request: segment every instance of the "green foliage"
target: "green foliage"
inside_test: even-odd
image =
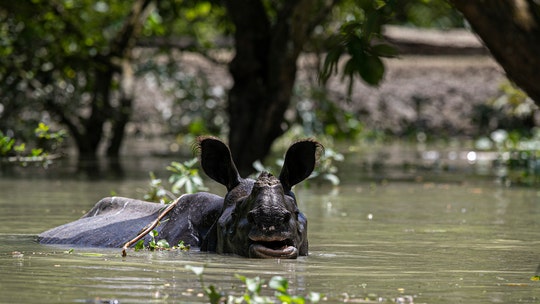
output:
[[[170,203],[178,196],[183,193],[195,193],[206,189],[204,182],[200,176],[198,169],[193,167],[197,164],[198,158],[193,158],[182,163],[176,162],[172,162],[166,169],[172,173],[167,181],[171,184],[171,191],[167,190],[163,184],[162,180],[157,178],[151,171],[150,176],[150,186],[147,192],[144,196],[144,200],[163,203]]]
[[[204,267],[198,267],[187,265],[186,269],[192,270],[199,279],[201,287],[211,303],[251,303],[264,304],[276,303],[293,304],[318,303],[321,299],[321,294],[312,292],[307,296],[297,296],[289,294],[288,289],[288,281],[284,278],[279,276],[275,276],[271,278],[267,286],[274,291],[274,297],[264,296],[261,294],[265,285],[265,281],[259,277],[251,278],[236,274],[235,276],[245,285],[245,290],[243,294],[239,296],[229,295],[228,296],[217,290],[214,285],[206,286],[203,279]]]
[[[65,131],[61,130],[56,132],[52,132],[49,126],[41,122],[40,122],[37,128],[35,128],[35,139],[37,146],[29,149],[27,144],[23,142],[16,145],[17,139],[7,135],[0,131],[0,158],[4,158],[7,162],[18,163],[25,165],[29,162],[38,162],[45,166],[49,165],[50,159],[49,155],[57,150],[66,135]]]
[[[502,183],[509,185],[513,184],[533,186],[540,184],[540,128],[533,128],[531,132],[532,136],[523,136],[521,132],[517,131],[513,131],[509,132],[501,129],[492,132],[489,137],[481,137],[476,142],[476,148],[479,150],[493,151],[497,152],[497,158],[494,163],[495,173]]]
[[[15,139],[12,138],[3,134],[1,130],[0,132],[0,155],[3,156],[7,155],[7,154],[13,150],[13,146],[15,143]],[[24,151],[24,144],[22,144],[22,148]],[[20,146],[17,150],[21,150]]]
[[[187,40],[191,42],[181,47],[208,57],[216,47],[217,38],[232,36],[234,29],[223,3],[214,1],[156,1],[147,18],[141,18],[142,28],[129,36],[120,35],[135,1],[33,0],[29,1],[1,1],[0,6],[0,105],[0,129],[5,131],[26,130],[17,136],[29,145],[34,133],[28,127],[46,119],[52,119],[65,124],[71,133],[94,134],[102,130],[84,130],[94,125],[90,121],[96,117],[113,123],[126,109],[116,105],[121,103],[118,97],[122,96],[125,61],[129,61],[132,50],[118,46],[123,42],[139,41],[159,46],[144,57],[155,58],[165,51],[168,56],[172,54],[171,46],[177,47]],[[397,52],[381,41],[381,25],[388,24],[393,16],[406,16],[398,22],[407,23],[408,18],[419,20],[422,14],[441,21],[449,13],[449,5],[435,0],[397,1],[393,0],[361,1],[346,0],[341,2],[329,20],[317,27],[324,38],[330,37],[324,49],[329,51],[322,67],[321,80],[325,81],[333,74],[341,73],[349,82],[350,92],[355,76],[374,86],[381,81],[384,72],[383,57],[393,57]],[[175,101],[172,111],[164,111],[163,115],[171,133],[212,134],[227,134],[226,88],[211,86],[203,74],[192,74],[182,71],[171,56],[171,61],[148,61],[138,69],[138,76],[152,72],[160,85],[171,93]],[[314,130],[338,137],[343,135],[350,137],[363,127],[353,116],[329,106],[328,112],[336,115],[323,117],[324,110],[321,106],[320,121],[324,122],[322,127]],[[275,20],[283,1],[262,1],[270,19]],[[339,62],[346,58],[341,72]],[[412,24],[427,23],[422,21],[411,21]],[[109,81],[103,76],[112,73]],[[416,13],[428,10],[426,14]]]
[[[189,37],[195,41],[187,49],[203,53],[216,46],[215,45],[217,38],[232,31],[232,26],[229,22],[225,8],[220,4],[213,1],[157,1],[157,8],[150,16],[150,22],[145,23],[144,32],[145,36],[163,36],[168,37],[173,41],[180,37],[184,38]]]
[[[221,135],[225,134],[227,130],[226,126],[228,121],[226,110],[226,91],[222,86],[210,84],[207,78],[209,76],[200,72],[195,74],[186,73],[180,69],[183,68],[176,63],[176,58],[172,55],[167,61],[159,60],[145,62],[138,70],[139,75],[146,75],[152,77],[166,92],[173,100],[172,107],[163,110],[162,115],[167,124],[168,131],[173,134],[189,134],[195,136],[212,134],[215,135]]]
[[[324,135],[339,140],[343,139],[354,140],[361,136],[365,130],[363,124],[357,119],[355,114],[345,109],[343,105],[338,105],[329,94],[327,88],[314,86],[308,87],[297,86],[293,100],[296,110],[295,120],[290,122],[291,125],[297,123],[301,124],[304,135],[320,137]]]
[[[498,95],[484,103],[476,106],[473,113],[473,120],[482,134],[482,135],[487,136],[492,132],[498,129],[504,129],[513,132],[520,132],[522,136],[526,137],[531,135],[530,131],[536,125],[535,118],[539,113],[539,109],[532,99],[525,93],[511,82],[503,82],[500,86]]]
[[[158,230],[152,230],[151,234],[150,232],[151,239],[146,247],[143,238],[137,242],[134,247],[135,251],[138,251],[146,249],[152,251],[175,250],[186,251],[190,250],[190,245],[185,245],[183,241],[181,241],[175,246],[171,247],[167,240],[163,239],[157,240],[158,234]]]
[[[516,85],[510,82],[505,82],[500,85],[500,90],[501,94],[489,103],[497,110],[507,115],[517,117],[531,116],[538,111],[538,107],[531,98],[529,98],[527,94],[516,86]]]
[[[193,167],[198,163],[197,157],[182,163],[176,162],[172,162],[167,168],[168,171],[172,172],[171,176],[169,177],[169,181],[172,185],[171,191],[175,194],[179,194],[182,193],[182,188],[184,193],[194,193],[198,192],[202,190],[207,190],[202,179],[198,173],[198,169]]]
[[[410,25],[419,27],[449,29],[448,28],[464,27],[465,21],[462,15],[457,10],[453,8],[449,1],[441,0],[409,0],[407,1],[396,1],[394,8],[395,14],[391,23],[403,25]]]
[[[336,165],[337,162],[344,162],[344,155],[340,153],[329,147],[324,149],[324,154],[320,156],[318,163],[319,164],[307,180],[325,180],[330,182],[333,186],[337,186],[340,184],[340,180],[338,176],[338,168]]]
[[[358,76],[367,83],[371,85],[377,85],[382,79],[384,72],[384,65],[380,57],[394,57],[398,54],[395,49],[387,44],[379,43],[374,44],[374,38],[381,38],[382,25],[388,22],[388,19],[392,12],[391,7],[395,1],[380,1],[360,1],[358,5],[362,8],[361,12],[355,15],[348,15],[349,19],[343,23],[337,33],[329,38],[329,45],[327,54],[320,72],[320,78],[323,83],[327,81],[332,74],[337,74],[341,58],[345,55],[349,56],[342,69],[342,78],[347,78],[349,82],[348,91],[350,95],[355,77]]]

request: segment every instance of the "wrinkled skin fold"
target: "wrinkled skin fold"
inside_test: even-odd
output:
[[[157,239],[166,239],[170,245],[176,245],[181,241],[193,247],[198,247],[203,251],[216,252],[222,254],[233,254],[253,258],[272,258],[289,259],[308,255],[307,219],[299,210],[295,196],[291,188],[308,177],[312,173],[322,146],[315,141],[309,140],[299,141],[290,146],[286,153],[284,164],[278,178],[267,172],[262,172],[256,180],[240,177],[232,158],[229,148],[219,139],[212,137],[200,137],[198,141],[201,165],[207,175],[227,188],[227,194],[223,197],[206,192],[184,195],[176,205],[156,229],[158,233]],[[80,219],[41,233],[38,237],[39,242],[45,244],[60,244],[90,247],[121,247],[126,242],[137,236],[144,227],[154,220],[165,206],[133,199],[120,197],[108,197],[101,200],[86,214]],[[145,242],[149,241],[151,237],[145,236]]]

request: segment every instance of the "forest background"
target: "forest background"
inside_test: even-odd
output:
[[[502,128],[518,139],[540,136],[537,131],[539,92],[538,84],[540,9],[536,1],[493,1],[487,4],[465,1],[412,0],[406,1],[328,1],[310,0],[288,1],[177,1],[149,0],[116,1],[31,0],[0,3],[0,140],[3,156],[64,151],[67,143],[75,147],[80,160],[92,160],[104,155],[114,158],[121,156],[125,136],[170,138],[172,151],[189,144],[196,135],[211,134],[227,138],[241,172],[253,172],[253,162],[267,156],[274,141],[286,132],[297,132],[291,136],[314,136],[334,139],[375,140],[389,137],[482,137]],[[423,47],[408,49],[408,42],[421,40],[433,32],[418,30],[403,44],[404,27],[437,29],[441,41],[469,41],[462,45],[443,44],[431,52]],[[468,31],[475,31],[500,65],[489,59],[483,46],[465,38]],[[431,55],[431,61],[412,56],[410,52]]]

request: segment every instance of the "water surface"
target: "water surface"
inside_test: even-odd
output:
[[[268,281],[273,275],[288,277],[291,294],[304,295],[311,291],[323,293],[328,303],[402,300],[417,303],[540,303],[540,282],[531,280],[538,272],[540,261],[540,191],[533,188],[505,187],[490,181],[467,180],[466,176],[414,179],[410,181],[384,180],[355,176],[336,188],[327,185],[307,187],[298,186],[296,192],[301,209],[309,219],[310,256],[294,260],[258,260],[189,251],[153,252],[128,252],[127,258],[122,258],[118,249],[77,248],[45,246],[35,243],[35,236],[45,230],[76,219],[93,206],[100,198],[112,194],[140,198],[149,181],[140,175],[135,178],[110,179],[92,181],[54,176],[49,178],[37,177],[0,177],[0,303],[90,303],[116,300],[120,303],[175,303],[206,302],[196,276],[184,265],[205,266],[204,283],[214,285],[226,293],[240,294],[244,289],[234,273],[252,277],[259,276]],[[212,191],[223,191],[212,183]]]

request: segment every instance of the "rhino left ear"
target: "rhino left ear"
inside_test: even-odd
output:
[[[305,140],[297,142],[290,146],[286,153],[284,164],[280,173],[279,179],[283,186],[285,192],[290,191],[293,186],[307,178],[313,172],[317,159],[318,153],[324,149],[321,144],[313,140]]]
[[[227,190],[229,191],[240,183],[240,177],[236,167],[232,159],[231,153],[227,145],[217,138],[211,137],[198,137],[198,146],[200,150],[200,160],[202,168],[209,177],[218,182],[226,186]]]

